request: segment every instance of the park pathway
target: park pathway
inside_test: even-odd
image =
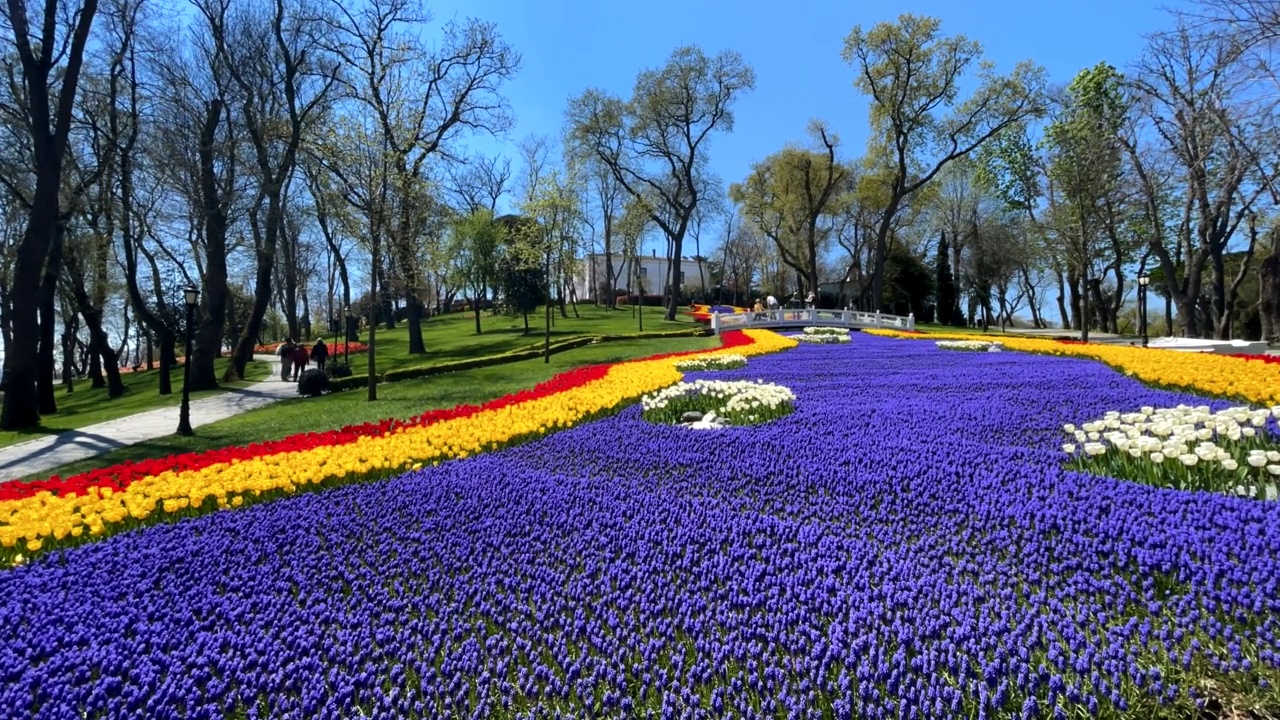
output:
[[[36,478],[58,466],[92,457],[123,447],[175,434],[179,419],[180,406],[174,405],[27,441],[0,449],[0,481],[22,478]],[[237,415],[296,395],[297,383],[280,381],[279,357],[255,354],[254,360],[271,363],[271,374],[268,380],[190,402],[190,421],[193,428]]]

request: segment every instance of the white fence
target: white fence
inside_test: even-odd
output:
[[[717,334],[725,330],[756,328],[771,328],[817,326],[861,328],[884,328],[904,330],[915,330],[914,315],[901,316],[848,310],[792,309],[769,311],[711,315],[711,327]]]

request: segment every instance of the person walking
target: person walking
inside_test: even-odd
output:
[[[769,312],[769,317],[772,321],[778,319],[776,312],[779,306],[778,300],[770,293],[766,298],[766,305]]]
[[[307,348],[301,342],[295,346],[293,353],[293,372],[294,370],[293,381],[299,380],[301,375],[306,369],[308,363],[309,355]]]
[[[292,374],[293,356],[295,348],[291,338],[286,338],[280,345],[277,352],[281,359],[281,380],[287,382],[291,380]]]
[[[316,366],[319,370],[324,371],[329,352],[327,347],[323,339],[319,339],[312,348],[310,355],[311,360],[315,362]]]
[[[815,295],[811,290],[807,296],[805,301],[807,309],[815,309]]]

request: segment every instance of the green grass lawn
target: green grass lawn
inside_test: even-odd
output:
[[[41,427],[33,430],[0,432],[0,448],[46,435],[55,434],[159,408],[178,405],[181,401],[183,379],[182,368],[178,367],[171,372],[172,393],[166,397],[157,393],[159,372],[155,370],[123,373],[121,377],[127,392],[120,398],[108,399],[106,387],[93,389],[86,378],[75,383],[73,392],[68,395],[60,385],[57,393],[58,413],[43,418]],[[246,368],[246,380],[228,385],[227,387],[242,387],[268,378],[270,364],[251,361]],[[192,400],[217,394],[222,390],[192,392]],[[220,377],[229,360],[220,358],[215,364]]]
[[[197,428],[193,437],[170,436],[122,448],[100,456],[56,468],[40,476],[67,475],[117,464],[124,461],[164,457],[172,454],[248,444],[311,431],[321,431],[390,418],[410,418],[432,409],[450,408],[462,404],[477,404],[532,386],[569,369],[586,365],[616,362],[664,353],[711,349],[720,345],[716,337],[690,337],[619,341],[583,347],[552,356],[549,364],[537,359],[378,386],[378,400],[370,403],[363,389],[331,394],[323,397],[289,399],[218,422]]]
[[[540,310],[530,316],[530,335],[524,335],[523,319],[518,316],[495,315],[482,310],[481,321],[482,334],[476,335],[473,313],[451,313],[431,318],[421,323],[426,354],[408,354],[408,329],[403,323],[391,331],[379,326],[375,341],[377,372],[381,373],[401,368],[426,366],[542,346],[545,324],[544,313]],[[587,335],[634,333],[638,331],[638,322],[629,309],[608,310],[590,305],[579,305],[577,318],[570,306],[568,319],[560,317],[557,309],[553,311],[552,342]],[[662,320],[663,309],[650,307],[644,309],[644,328],[645,332],[691,330],[701,327],[682,310],[672,322]],[[354,374],[367,373],[367,352],[350,354],[350,364]],[[366,328],[360,332],[360,342],[368,342],[368,332]],[[326,344],[333,344],[333,335],[325,338]]]

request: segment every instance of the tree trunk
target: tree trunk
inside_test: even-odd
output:
[[[481,295],[482,289],[473,287],[473,302],[474,318],[475,332],[477,335],[482,334],[481,319]]]
[[[205,117],[200,131],[198,152],[205,249],[205,265],[200,320],[194,334],[194,344],[188,378],[191,390],[209,390],[218,388],[215,361],[222,353],[228,299],[226,235],[228,224],[225,202],[219,191],[214,153],[217,129],[225,108],[222,99],[215,99],[205,104]]]
[[[1280,343],[1280,232],[1275,232],[1272,239],[1273,245],[1272,253],[1261,261],[1259,269],[1260,297],[1260,314],[1262,322],[1262,339],[1274,344]]]
[[[405,294],[409,340],[409,354],[425,354],[426,350],[423,338],[421,322],[422,314],[422,303],[418,298],[415,288],[406,288]]]
[[[39,356],[39,368],[37,380],[39,412],[42,416],[57,413],[56,390],[54,372],[56,353],[56,310],[59,278],[63,264],[65,227],[63,218],[59,218],[55,227],[54,238],[50,245],[48,259],[40,289]]]
[[[679,259],[682,253],[684,236],[682,232],[678,232],[675,237],[671,237],[671,244],[670,267],[668,280],[669,290],[665,317],[666,321],[674,321],[677,313],[679,299],[678,295],[680,286],[679,279],[680,266]]]
[[[76,338],[78,330],[77,315],[73,312],[69,312],[64,306],[63,320],[62,347],[62,356],[63,360],[62,379],[66,394],[71,395],[74,391],[75,360]]]
[[[242,331],[230,363],[223,377],[224,382],[243,378],[247,364],[252,358],[257,339],[261,331],[271,293],[271,277],[276,254],[277,241],[283,214],[280,197],[281,187],[272,187],[268,197],[267,222],[261,246],[256,249],[257,261],[254,300],[246,327]]]
[[[78,311],[83,318],[90,337],[90,371],[91,377],[95,371],[100,374],[105,371],[106,378],[104,383],[94,382],[93,387],[101,387],[105,384],[108,389],[108,397],[113,399],[122,396],[125,390],[120,374],[116,355],[110,344],[109,338],[103,327],[102,310],[95,306],[85,286],[83,269],[74,253],[66,257],[67,273],[70,286]]]
[[[367,355],[367,400],[376,402],[377,396],[376,351],[376,341],[377,319],[374,315],[380,307],[378,300],[378,269],[380,262],[380,231],[376,229],[371,235],[371,251],[372,275],[370,304],[369,333]]]
[[[279,253],[283,258],[282,287],[282,312],[285,318],[289,336],[299,342],[303,342],[303,334],[298,312],[298,277],[299,273],[296,242],[296,238],[289,228],[282,227],[279,236]]]

